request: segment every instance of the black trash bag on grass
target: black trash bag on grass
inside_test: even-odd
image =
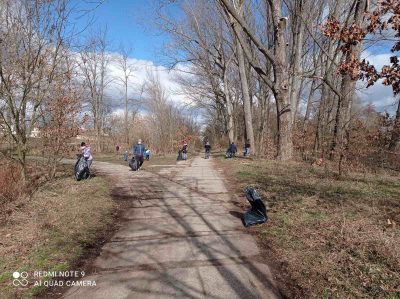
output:
[[[129,163],[129,167],[134,171],[137,171],[138,169],[138,161],[134,158],[136,157],[132,157],[132,158]]]
[[[183,159],[182,150],[179,150],[178,153],[177,161],[185,160]]]
[[[266,222],[268,218],[265,205],[257,192],[254,187],[249,187],[245,189],[245,191],[246,197],[251,205],[251,209],[249,210],[244,214],[243,221],[244,226],[246,227],[258,224],[264,223]]]
[[[225,158],[230,159],[228,158],[233,158],[233,154],[232,153],[229,149],[226,151]]]
[[[82,156],[78,156],[78,159],[75,165],[75,177],[77,181],[79,181],[83,179],[87,179],[90,177],[90,173],[88,165],[86,159]]]

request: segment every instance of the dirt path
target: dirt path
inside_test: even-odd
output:
[[[103,162],[95,162],[94,166],[98,172],[113,176],[119,181],[113,190],[113,195],[122,200],[126,200],[129,204],[121,220],[122,224],[120,228],[108,243],[102,248],[100,256],[94,262],[95,273],[88,276],[84,280],[96,280],[96,287],[74,287],[69,289],[63,297],[68,298],[172,298],[180,297],[206,298],[279,298],[268,265],[262,263],[256,243],[252,236],[245,232],[239,219],[232,215],[235,208],[230,202],[230,197],[218,172],[214,170],[212,160],[206,160],[197,156],[191,163],[181,162],[175,168],[165,168],[157,174],[144,171],[136,172],[129,172],[127,167]],[[177,173],[171,177],[171,170]]]

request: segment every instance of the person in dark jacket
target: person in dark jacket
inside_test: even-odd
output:
[[[182,158],[183,160],[187,160],[188,146],[187,142],[185,141],[181,150],[182,152]]]
[[[228,151],[230,152],[232,157],[234,157],[237,151],[237,147],[235,143],[233,142],[232,142],[229,147]]]
[[[205,159],[208,159],[210,155],[211,147],[210,143],[207,141],[205,145]]]
[[[145,146],[146,145],[142,144],[142,140],[140,139],[139,139],[137,144],[133,146],[133,155],[134,155],[136,160],[138,164],[138,171],[144,162]]]

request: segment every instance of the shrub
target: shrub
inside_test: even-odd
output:
[[[21,173],[18,165],[14,162],[9,160],[4,159],[0,161],[0,208],[6,204],[18,198],[22,194],[23,190],[22,186]]]

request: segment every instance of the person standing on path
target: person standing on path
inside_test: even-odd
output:
[[[182,148],[182,158],[183,160],[187,160],[188,146],[187,142],[185,140]]]
[[[133,146],[133,155],[134,155],[136,160],[138,164],[138,171],[142,165],[144,161],[144,159],[145,147],[143,143],[142,145],[142,141],[143,140],[139,139],[137,144]]]
[[[87,163],[89,170],[92,163],[93,157],[91,153],[91,149],[90,145],[86,145],[86,143],[84,142],[81,143],[81,149],[80,147],[81,153],[87,162]]]
[[[210,155],[211,147],[210,143],[207,141],[205,145],[205,159],[208,159]]]

